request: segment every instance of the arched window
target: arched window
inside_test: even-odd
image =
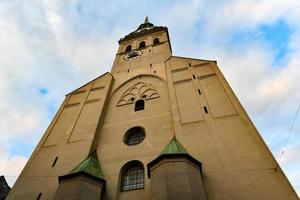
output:
[[[145,104],[143,99],[141,99],[135,102],[135,111],[145,110],[144,109],[144,104]]]
[[[131,51],[132,47],[131,45],[128,45],[126,48],[125,52],[127,52]]]
[[[121,175],[121,191],[126,191],[131,190],[144,188],[144,168],[142,163],[138,161],[131,161],[124,166]]]
[[[145,41],[143,41],[139,43],[139,48],[144,48],[146,45]]]
[[[126,132],[124,136],[124,143],[130,146],[139,144],[140,143],[144,140],[145,136],[145,132],[144,128],[140,127],[141,126],[137,126],[132,128],[131,128],[127,131]]]
[[[160,43],[159,38],[154,38],[153,43],[155,45]]]

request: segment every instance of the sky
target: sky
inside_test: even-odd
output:
[[[148,14],[150,22],[168,27],[173,51],[173,55],[213,60],[217,60],[219,67],[275,157],[299,195],[300,193],[300,116],[295,116],[300,100],[300,0],[177,0],[153,1],[129,0],[118,1],[82,0],[0,0],[0,7],[0,175],[5,175],[9,184],[12,186],[59,107],[66,94],[94,78],[110,70],[118,47],[117,40],[136,29]],[[284,155],[280,156],[284,147]]]

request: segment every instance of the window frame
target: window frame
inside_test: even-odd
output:
[[[123,192],[135,190],[139,189],[143,189],[145,186],[145,171],[143,163],[139,161],[135,160],[127,163],[122,167],[120,175],[120,191]]]
[[[146,136],[144,128],[140,126],[136,126],[127,130],[124,136],[123,141],[126,145],[130,146],[134,146],[139,144],[143,142]],[[131,140],[131,141],[128,140],[132,139]]]

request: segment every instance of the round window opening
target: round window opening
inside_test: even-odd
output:
[[[139,144],[140,143],[144,140],[145,136],[145,132],[144,128],[140,127],[136,126],[138,127],[134,127],[128,130],[125,134],[124,139],[124,143],[130,146]]]

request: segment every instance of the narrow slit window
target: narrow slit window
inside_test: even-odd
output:
[[[56,164],[58,159],[58,157],[57,155],[52,164],[52,166],[53,168]]]
[[[137,101],[136,100],[135,107],[134,111],[137,111],[144,110],[144,104],[145,104],[144,100],[141,99]]]
[[[205,113],[208,113],[208,110],[206,106],[202,107],[204,108]]]
[[[40,200],[42,195],[42,193],[39,193],[36,199],[36,200]]]
[[[196,79],[195,75],[193,75],[193,79]]]
[[[189,62],[189,67],[191,67],[191,64]]]
[[[201,95],[201,92],[199,88],[198,90],[198,94]]]

